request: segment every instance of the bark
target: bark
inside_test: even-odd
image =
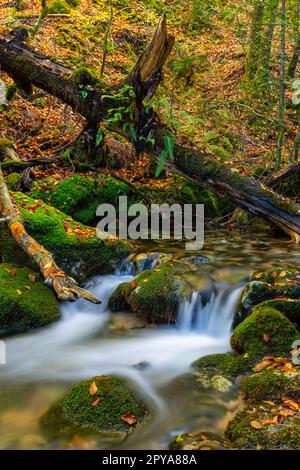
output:
[[[203,153],[196,149],[175,144],[173,150],[174,158],[173,169],[200,185],[233,202],[250,213],[261,217],[274,224],[290,235],[295,241],[300,242],[300,214],[298,206],[262,185],[255,179],[244,176],[232,171],[214,156]],[[137,143],[157,160],[165,150],[165,137],[173,134],[173,130],[162,124],[154,111],[143,108],[143,100],[145,96],[151,96],[162,78],[162,68],[171,50],[174,40],[167,34],[165,15],[159,24],[154,37],[151,43],[142,54],[127,81],[135,88],[137,99],[137,119],[136,123],[137,137]],[[52,70],[57,66],[48,58],[41,58],[36,52],[24,53],[23,44],[18,50],[14,44],[5,48],[0,40],[0,62],[4,70],[11,74],[15,73],[18,66],[18,74],[24,75],[24,69],[28,71],[28,61],[35,66],[35,73],[28,76],[35,86],[42,88],[71,106],[89,120],[91,113],[95,117],[103,119],[108,109],[114,107],[113,100],[105,102],[100,93],[92,92],[94,106],[88,98],[83,100],[75,84],[58,75]],[[130,138],[128,131],[124,131],[124,126],[120,125],[113,130]],[[8,59],[16,60],[19,66],[11,65]],[[154,141],[154,145],[150,143],[150,138]],[[78,103],[73,97],[78,97]],[[20,55],[21,62],[17,60]],[[102,106],[98,109],[100,101]]]
[[[48,251],[28,234],[25,229],[14,206],[4,180],[0,166],[0,211],[13,237],[19,246],[23,249],[26,254],[36,262],[47,284],[52,286],[59,300],[75,301],[77,297],[81,297],[93,303],[100,303],[100,300],[94,295],[78,286],[75,280],[66,275],[57,265]]]
[[[263,28],[263,21],[265,5],[265,0],[255,0],[253,8],[251,29],[249,45],[249,50],[247,60],[246,69],[247,75],[249,79],[253,79],[256,73],[258,66],[258,61],[260,53],[262,40]]]
[[[299,174],[300,174],[300,164],[293,164],[281,170],[274,175],[270,177],[265,179],[264,182],[267,186],[271,188],[275,188],[292,176]]]

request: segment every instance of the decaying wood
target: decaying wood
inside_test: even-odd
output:
[[[28,256],[36,262],[47,284],[52,286],[59,300],[74,301],[77,297],[81,297],[93,303],[100,303],[101,301],[94,295],[78,286],[75,280],[65,274],[57,265],[48,251],[27,233],[17,211],[14,206],[5,182],[2,172],[0,167],[0,210],[4,220],[17,244],[21,247]]]
[[[164,65],[170,54],[174,44],[175,38],[167,33],[166,14],[164,14],[159,23],[155,32],[152,40],[148,46],[139,58],[136,64],[129,75],[128,82],[134,87],[138,100],[143,100],[146,96],[151,97],[153,96],[162,78],[162,70]]]
[[[174,157],[173,168],[199,185],[212,191],[224,198],[246,210],[251,214],[260,216],[288,233],[295,241],[300,242],[300,215],[299,208],[289,200],[279,195],[253,178],[247,177],[233,171],[212,155],[206,154],[192,147],[175,144],[173,149]],[[105,99],[99,91],[89,91],[85,99],[75,82],[66,78],[66,68],[37,53],[23,44],[9,44],[4,40],[0,40],[0,60],[1,68],[11,75],[25,77],[34,85],[50,93],[69,105],[87,119],[89,125],[92,119],[97,123],[105,118],[108,110],[117,106],[113,99]],[[165,15],[161,20],[152,41],[141,56],[126,82],[134,85],[137,101],[137,107],[135,127],[137,134],[136,148],[140,146],[155,158],[159,158],[165,146],[165,136],[173,134],[173,130],[162,124],[153,110],[144,109],[142,101],[144,97],[153,94],[161,78],[162,68],[172,48],[174,40],[167,32]],[[120,126],[113,129],[124,136],[124,127]],[[150,137],[154,144],[149,143]],[[110,89],[113,96],[114,89]]]
[[[300,164],[294,164],[284,168],[275,174],[269,177],[264,180],[264,184],[271,188],[275,188],[292,176],[299,175],[300,177]]]

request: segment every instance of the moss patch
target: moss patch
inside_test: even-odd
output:
[[[20,268],[13,265],[5,264],[0,264],[0,334],[1,336],[29,331],[34,328],[44,326],[60,318],[60,313],[57,301],[53,293],[44,283],[39,274],[35,273],[27,268]]]
[[[282,373],[284,372],[273,370],[263,370],[265,371],[248,376],[241,385],[241,389],[244,399],[248,401],[257,402],[265,400],[280,400],[284,394],[297,400],[300,398],[300,376],[298,372],[287,374]]]
[[[295,450],[300,448],[300,415],[284,417],[284,422],[265,425],[262,425],[261,429],[256,429],[249,424],[253,421],[263,422],[264,420],[272,421],[276,415],[272,412],[273,406],[265,403],[261,404],[254,404],[247,407],[243,410],[237,413],[233,419],[229,423],[225,434],[235,447],[247,449],[291,449]]]
[[[15,193],[14,198],[19,208],[26,229],[29,233],[52,253],[58,265],[70,275],[74,276],[81,280],[89,276],[113,271],[121,258],[127,255],[130,250],[129,245],[125,242],[118,240],[110,242],[100,240],[96,235],[95,229],[82,225],[58,210],[39,201],[31,198],[21,193]],[[1,227],[0,250],[3,261],[12,262],[26,266],[30,261],[12,238],[6,228]]]
[[[241,355],[229,352],[228,353],[208,355],[201,358],[196,361],[191,365],[197,369],[205,369],[215,371],[234,377],[241,375],[250,371],[253,365],[252,360],[246,355]]]
[[[41,422],[44,428],[49,426],[58,429],[59,425],[66,429],[66,433],[73,432],[73,429],[83,428],[87,431],[92,430],[99,432],[118,433],[126,434],[142,424],[149,412],[146,406],[137,395],[133,392],[124,379],[112,376],[100,376],[82,382],[74,386],[61,402],[50,409],[44,416]],[[133,425],[128,424],[125,420],[128,415],[134,416],[137,422]],[[90,386],[94,381],[96,385],[96,390],[93,396],[90,393]]]
[[[298,333],[296,329],[288,319],[284,315],[273,308],[258,305],[246,319],[236,327],[231,338],[231,344],[233,349],[239,353],[248,353],[250,357],[257,358],[269,355],[278,356],[284,356],[289,353],[293,341],[298,337]]]
[[[275,299],[279,297],[289,299],[300,299],[300,276],[297,270],[291,269],[287,270],[281,267],[277,267],[262,273],[256,273],[252,276],[250,281],[245,288],[243,292],[239,306],[238,306],[234,321],[234,325],[236,325],[242,321],[250,312],[254,306],[266,301]]]
[[[76,220],[87,225],[95,225],[97,220],[96,215],[96,210],[100,203],[109,203],[117,206],[119,196],[125,195],[130,196],[131,191],[128,185],[109,176],[103,175],[97,178],[79,175],[75,175],[58,182],[55,178],[47,178],[38,182],[30,193],[31,197],[42,200],[71,216]]]

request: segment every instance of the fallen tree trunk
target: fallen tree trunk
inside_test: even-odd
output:
[[[231,170],[214,156],[206,154],[196,149],[175,144],[172,150],[174,158],[174,168],[188,178],[253,214],[263,218],[280,228],[298,242],[300,241],[300,214],[298,206],[259,183],[256,179],[244,176]],[[1,68],[12,76],[20,76],[24,79],[30,80],[32,84],[50,93],[69,105],[83,116],[90,122],[92,115],[94,121],[103,119],[109,109],[120,105],[112,99],[103,98],[99,92],[89,92],[87,97],[83,98],[81,93],[75,82],[64,78],[67,69],[45,57],[40,57],[35,51],[29,50],[27,46],[0,40],[0,60]],[[165,19],[165,15],[158,26],[153,40],[138,61],[127,81],[134,87],[137,99],[136,105],[137,111],[137,118],[135,124],[137,135],[136,147],[145,150],[156,158],[160,157],[165,148],[165,142],[166,136],[173,135],[173,131],[161,123],[153,110],[144,110],[142,101],[146,95],[152,95],[161,79],[162,68],[172,48],[173,40],[167,33]],[[113,129],[124,135],[124,126]],[[155,53],[159,55],[156,59],[150,56]],[[154,141],[154,145],[149,143],[150,139]]]
[[[81,297],[93,303],[101,303],[101,301],[94,295],[78,286],[75,280],[65,274],[57,265],[48,251],[28,234],[25,229],[13,204],[0,167],[0,210],[3,217],[2,222],[5,222],[18,245],[23,249],[26,254],[36,262],[47,284],[52,286],[59,300],[74,301],[77,297]]]

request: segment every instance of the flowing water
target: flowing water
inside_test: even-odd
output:
[[[111,314],[107,307],[108,297],[121,282],[130,281],[133,277],[130,269],[121,269],[114,274],[96,277],[89,284],[88,288],[102,299],[102,304],[97,306],[80,300],[73,304],[65,303],[61,304],[62,316],[60,321],[36,332],[7,339],[7,365],[0,368],[0,448],[137,448],[152,449],[167,448],[169,443],[176,434],[199,428],[221,432],[224,426],[224,419],[236,396],[236,389],[225,395],[202,388],[191,373],[191,363],[202,356],[230,350],[229,342],[233,314],[242,289],[240,280],[256,269],[265,269],[275,264],[296,265],[299,259],[291,244],[284,242],[271,242],[258,237],[253,240],[245,236],[219,234],[208,237],[206,249],[198,255],[208,256],[212,262],[203,266],[204,276],[212,276],[216,281],[209,297],[196,290],[180,305],[177,325],[145,328],[143,322],[132,314]],[[98,374],[114,374],[127,377],[139,390],[154,411],[152,421],[141,430],[134,433],[123,443],[97,436],[87,437],[76,436],[71,441],[44,436],[39,428],[39,419],[49,406],[62,396],[71,384]],[[181,246],[169,244],[168,249],[179,257],[183,255]]]

